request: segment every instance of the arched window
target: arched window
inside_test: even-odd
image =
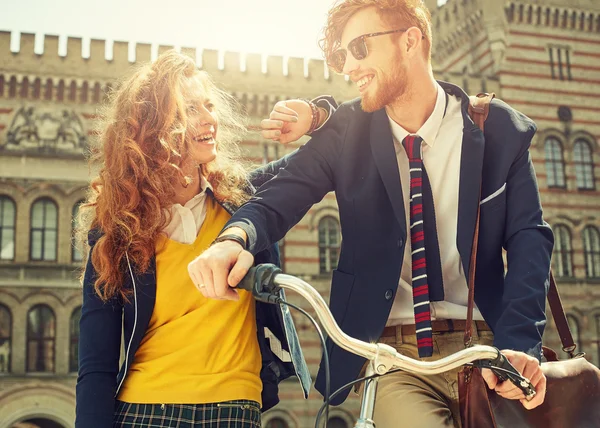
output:
[[[79,323],[81,316],[81,307],[77,307],[73,312],[71,316],[70,323],[70,339],[69,362],[69,372],[78,372],[78,355],[79,333]]]
[[[555,241],[553,257],[554,269],[555,274],[559,277],[573,277],[572,260],[572,256],[571,235],[569,229],[564,225],[557,225],[554,229]]]
[[[82,85],[81,91],[80,94],[80,102],[82,103],[86,103],[88,102],[89,92],[89,85],[87,81],[84,81]]]
[[[595,279],[600,278],[600,233],[596,227],[590,226],[586,226],[582,234],[583,239],[586,270],[586,277]]]
[[[277,417],[271,419],[266,423],[265,428],[289,428],[289,425],[283,418]]]
[[[577,346],[576,352],[583,352],[583,345],[581,339],[579,322],[575,316],[571,314],[566,314],[567,321],[574,341]]]
[[[11,370],[11,342],[12,320],[11,314],[8,308],[0,303],[0,373],[9,373]]]
[[[26,77],[24,77],[21,82],[20,97],[24,99],[28,99],[29,97],[29,92],[30,88],[29,79]]]
[[[596,315],[595,317],[596,329],[596,341],[598,360],[597,365],[600,366],[600,315]]]
[[[96,82],[94,85],[93,89],[92,102],[94,103],[98,103],[100,102],[101,90],[101,86],[99,82]]]
[[[13,260],[15,255],[15,221],[16,215],[15,204],[12,199],[6,196],[0,196],[0,260]]]
[[[33,99],[39,99],[41,95],[41,80],[40,78],[36,78],[34,81],[33,90]]]
[[[59,80],[57,89],[56,96],[57,101],[62,102],[64,99],[65,87],[65,83],[63,79]]]
[[[562,146],[559,140],[551,136],[550,138],[546,139],[544,147],[545,149],[545,161],[547,176],[547,183],[548,187],[559,187],[564,188],[565,184],[564,163]]]
[[[84,201],[80,200],[73,206],[72,215],[72,243],[73,241],[72,250],[72,262],[79,262],[83,260],[83,256],[81,252],[75,244],[75,233],[78,227],[78,220],[79,208]]]
[[[340,228],[338,220],[330,216],[326,216],[321,219],[318,226],[319,234],[319,250],[320,272],[323,273],[328,273],[336,269],[338,260],[341,240],[340,237]]]
[[[588,142],[582,139],[578,139],[574,145],[574,158],[576,174],[577,184],[578,189],[595,189],[592,151]]]
[[[29,312],[27,319],[27,372],[53,372],[55,367],[55,348],[56,322],[54,313],[50,307],[43,304],[34,306]]]
[[[34,261],[56,261],[57,257],[57,243],[58,211],[57,206],[50,198],[42,198],[33,203],[31,210],[31,226],[30,249],[30,259]]]
[[[77,90],[77,82],[73,80],[70,84],[68,93],[68,97],[69,101],[74,101],[76,100]]]
[[[346,421],[342,418],[338,416],[335,416],[330,418],[327,424],[327,428],[348,428],[349,426]]]
[[[46,81],[45,85],[44,94],[44,99],[47,100],[52,100],[53,96],[53,83],[52,79],[48,78]]]

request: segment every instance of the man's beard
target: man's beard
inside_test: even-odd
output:
[[[377,79],[377,87],[375,93],[370,96],[366,91],[361,100],[361,106],[364,112],[373,112],[379,110],[401,98],[406,92],[407,79],[405,70],[397,63],[394,64],[390,72],[386,75],[380,75],[380,79]]]

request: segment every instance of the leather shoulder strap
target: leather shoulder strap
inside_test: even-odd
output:
[[[467,315],[467,319],[464,337],[464,343],[467,348],[472,345],[472,326],[474,302],[474,288],[475,282],[476,260],[478,246],[480,215],[480,207],[478,204],[475,228],[470,259],[469,270],[467,280],[469,290],[468,294]],[[489,113],[490,104],[491,100],[495,97],[495,93],[480,93],[476,96],[470,96],[470,101],[468,111],[470,117],[479,128],[484,132],[484,125]],[[481,191],[481,181],[480,183],[480,193]]]
[[[558,291],[553,273],[550,271],[550,285],[547,297],[553,318],[561,340],[563,352],[564,351],[569,354],[570,358],[574,358],[576,346],[573,339]]]
[[[484,132],[484,123],[488,116],[489,112],[490,104],[495,95],[494,93],[480,93],[475,96],[469,96],[470,101],[468,109],[468,113],[471,118],[478,127]]]

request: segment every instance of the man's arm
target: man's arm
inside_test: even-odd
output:
[[[264,119],[261,123],[262,132],[262,136],[267,139],[278,141],[283,144],[287,144],[296,141],[303,136],[309,133],[313,117],[313,110],[307,101],[298,99],[293,99],[276,103],[268,119]],[[309,101],[315,105],[315,110],[317,114],[315,132],[319,131],[325,125],[338,107],[334,97],[323,95]]]
[[[279,240],[300,220],[312,205],[320,201],[326,194],[334,189],[334,180],[336,165],[339,158],[348,122],[344,109],[339,109],[331,119],[329,124],[305,145],[288,156],[286,167],[261,187],[254,197],[239,210],[225,226],[219,238],[222,239],[226,235],[236,235],[238,239],[232,238],[215,244],[188,265],[188,270],[193,281],[205,297],[234,299],[238,297],[230,287],[236,286],[253,263],[253,256]]]
[[[293,142],[306,135],[309,130],[312,119],[312,110],[306,100],[293,99],[278,102],[271,111],[269,119],[265,119],[261,122],[262,134],[264,138],[273,140],[285,144]],[[249,178],[252,184],[256,189],[272,178],[283,168],[287,165],[288,155],[252,171]],[[338,108],[336,101],[330,96],[322,95],[310,101],[316,105],[318,117],[317,126],[311,135],[316,135],[325,125],[331,116]]]
[[[495,326],[495,345],[500,349],[512,349],[525,352],[540,360],[542,336],[546,323],[545,304],[547,294],[551,256],[554,241],[551,229],[543,220],[541,202],[534,169],[529,151],[530,142],[536,130],[535,124],[523,115],[511,109],[511,113],[521,117],[520,123],[528,126],[526,132],[520,131],[521,149],[511,167],[507,178],[506,191],[507,203],[504,242],[504,247],[507,252],[508,269],[505,278],[502,305],[503,310]],[[506,114],[507,110],[501,110],[501,114]]]

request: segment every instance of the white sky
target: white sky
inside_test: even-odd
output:
[[[317,58],[322,58],[317,42],[329,8],[334,0],[113,0],[1,0],[0,30],[12,31],[14,37],[20,32],[36,33],[36,53],[43,52],[42,33],[59,35],[59,52],[64,55],[66,50],[66,36],[84,37],[84,54],[88,55],[86,42],[89,38],[181,46],[223,50],[237,52]],[[12,51],[18,50],[18,43],[13,36]],[[441,4],[447,0],[437,0]]]

